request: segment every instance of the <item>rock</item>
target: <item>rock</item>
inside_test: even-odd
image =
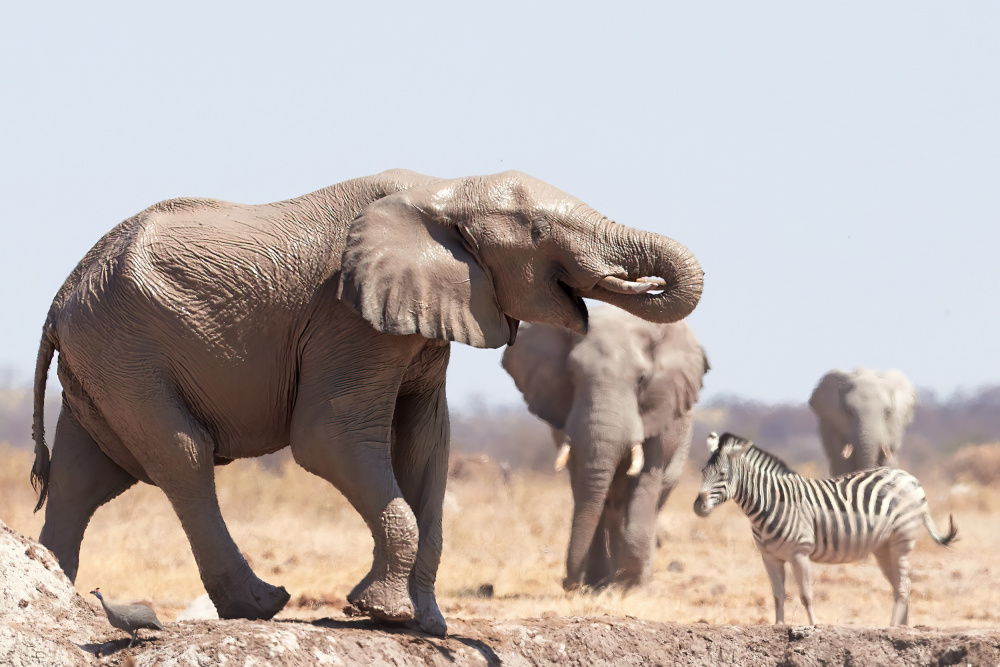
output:
[[[194,599],[177,617],[176,621],[210,620],[219,619],[218,613],[212,601],[207,593]]]
[[[22,536],[0,522],[0,638],[0,665],[38,665],[42,664],[81,665],[91,664],[93,654],[85,649],[100,633],[99,624],[106,621],[79,595],[59,566],[53,554],[35,541]]]

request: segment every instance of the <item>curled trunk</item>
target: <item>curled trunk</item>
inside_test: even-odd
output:
[[[620,267],[620,273],[601,281],[591,289],[576,290],[578,296],[600,300],[623,309],[648,321],[663,323],[678,321],[691,313],[700,299],[703,287],[703,271],[694,256],[685,246],[667,237],[626,227],[609,222],[603,231],[611,238],[612,246],[619,248],[619,255],[612,258]]]

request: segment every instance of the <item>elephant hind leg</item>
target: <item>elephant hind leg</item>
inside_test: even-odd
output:
[[[166,495],[179,519],[189,541],[205,588],[222,618],[269,619],[284,607],[290,597],[285,589],[268,584],[255,575],[230,535],[221,513],[214,484],[214,443],[205,429],[173,398],[164,397],[160,400],[143,403],[151,407],[138,414],[134,411],[129,415],[129,423],[142,424],[141,433],[135,428],[124,440],[152,480]],[[126,425],[119,423],[118,428],[125,429]]]
[[[53,441],[53,451],[49,477],[49,489],[44,522],[38,541],[53,552],[70,581],[74,581],[78,572],[80,547],[86,527],[97,508],[119,495],[136,483],[137,479],[117,465],[101,450],[92,436],[85,430],[64,400]]]

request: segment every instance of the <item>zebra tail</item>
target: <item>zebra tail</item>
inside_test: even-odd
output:
[[[948,546],[956,540],[958,532],[953,520],[953,516],[949,514],[949,532],[945,535],[939,534],[928,510],[924,512],[924,523],[931,537],[939,544],[943,546]]]

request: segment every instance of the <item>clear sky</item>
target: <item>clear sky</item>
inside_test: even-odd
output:
[[[351,178],[399,166],[446,178],[520,169],[575,195],[621,223],[666,234],[691,247],[706,272],[704,297],[690,321],[713,363],[703,396],[734,394],[764,401],[804,401],[821,375],[832,367],[899,367],[919,386],[944,394],[1000,379],[1000,2],[587,2],[336,2],[4,3],[0,16],[0,369],[8,381],[29,382],[47,305],[76,262],[112,226],[156,201],[178,196],[205,196],[255,204],[283,199]],[[517,402],[520,397],[499,365],[501,350],[475,350],[454,344],[448,384],[452,405]]]

